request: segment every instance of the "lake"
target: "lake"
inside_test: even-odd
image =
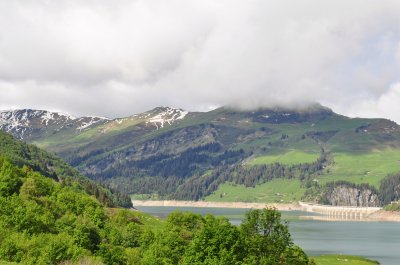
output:
[[[289,221],[289,229],[295,243],[304,249],[307,254],[311,256],[330,253],[355,255],[377,260],[383,265],[400,265],[400,223],[392,222],[370,222],[348,221],[323,221],[304,219],[303,216],[308,216],[315,215],[304,212],[294,211],[292,212],[282,212],[282,218]],[[240,224],[247,209],[217,208],[183,207],[149,206],[135,207],[141,211],[163,218],[167,216],[170,212],[177,210],[188,211],[195,213],[205,214],[209,213],[220,216],[224,216],[230,219],[233,224]]]

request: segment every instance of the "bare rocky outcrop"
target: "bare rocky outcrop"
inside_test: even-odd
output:
[[[350,183],[343,182],[339,183],[333,183],[328,185],[323,199],[326,204],[337,206],[346,206],[369,207],[377,207],[381,205],[378,195],[378,193],[375,188],[368,185],[357,185]]]

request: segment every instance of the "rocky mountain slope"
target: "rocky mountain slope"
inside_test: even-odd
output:
[[[106,123],[110,119],[98,117],[81,117],[79,118],[61,113],[42,110],[22,109],[23,110],[0,111],[0,129],[11,134],[16,138],[30,141],[31,140],[38,139],[58,133],[61,131],[66,131],[79,133],[95,126]]]
[[[115,188],[134,194],[148,194],[142,196],[182,199],[204,199],[230,201],[288,202],[298,200],[331,182],[341,180],[356,184],[367,183],[378,188],[382,179],[388,174],[400,171],[400,125],[385,119],[371,119],[349,118],[335,113],[331,110],[318,104],[313,104],[301,109],[281,108],[267,108],[250,111],[241,111],[226,106],[209,112],[191,112],[165,107],[156,108],[144,113],[116,119],[75,118],[59,114],[53,114],[54,119],[45,119],[51,114],[25,110],[12,112],[20,115],[2,114],[1,128],[28,142],[32,142],[63,157],[82,173],[90,177],[107,183]],[[251,189],[260,189],[255,194]]]
[[[170,125],[176,121],[184,118],[188,112],[182,110],[165,107],[159,107],[148,112],[124,118],[112,119],[94,116],[80,117],[76,117],[66,114],[41,110],[26,109],[6,111],[0,111],[0,129],[13,135],[15,138],[28,141],[32,141],[36,139],[40,139],[54,135],[74,134],[76,135],[95,127],[104,125],[104,134],[110,128],[119,125],[139,120],[145,121],[146,125],[153,126],[157,129],[164,127],[164,123]]]

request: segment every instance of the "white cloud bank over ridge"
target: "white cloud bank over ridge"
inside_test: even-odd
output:
[[[272,1],[258,0],[243,1],[233,0],[192,0],[52,1],[0,0],[0,108],[24,107],[56,109],[79,115],[88,114],[107,116],[123,116],[161,105],[167,105],[189,109],[204,109],[208,107],[234,103],[242,107],[297,103],[303,101],[318,101],[343,114],[363,116],[383,116],[400,122],[400,107],[392,100],[399,99],[400,65],[400,0],[355,0],[351,1],[329,0]]]
[[[376,99],[365,100],[358,104],[354,106],[350,107],[349,112],[356,116],[373,117],[389,117],[393,120],[399,123],[400,119],[400,82],[391,86],[389,90]]]

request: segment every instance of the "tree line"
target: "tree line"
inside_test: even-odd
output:
[[[243,159],[250,155],[241,150],[226,150],[222,153],[210,154],[211,150],[215,152],[222,150],[217,143],[207,145],[191,148],[176,158],[172,158],[167,155],[163,154],[134,162],[137,166],[129,169],[130,175],[117,177],[112,175],[121,169],[116,169],[111,174],[112,178],[101,178],[101,180],[113,187],[129,194],[156,194],[160,197],[166,199],[193,200],[199,200],[211,194],[218,189],[219,185],[227,181],[246,186],[247,187],[253,187],[276,178],[299,179],[304,186],[312,186],[314,177],[322,171],[325,166],[332,162],[328,154],[322,150],[320,156],[315,162],[292,165],[286,165],[278,163],[250,166],[242,163]],[[177,163],[182,163],[182,167],[178,166],[174,169],[175,163],[168,164],[172,161],[180,161]],[[145,165],[148,169],[148,174],[142,172]],[[164,169],[170,169],[176,171],[169,171]],[[199,159],[189,160],[195,157]],[[138,166],[143,166],[141,170]],[[181,171],[183,167],[185,170]]]

